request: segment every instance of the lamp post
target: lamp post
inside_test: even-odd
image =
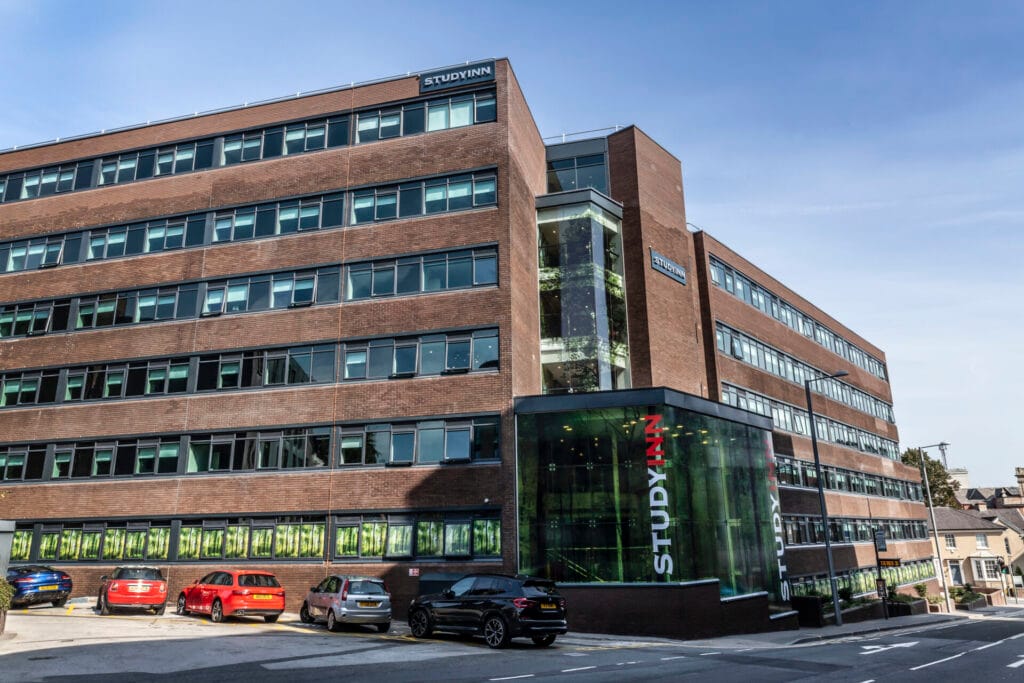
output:
[[[941,442],[937,444],[919,447],[919,462],[922,480],[924,484],[926,493],[926,500],[929,510],[937,558],[939,562],[939,578],[945,597],[947,612],[952,615],[953,611],[948,586],[945,575],[945,569],[942,560],[939,542],[939,536],[935,518],[933,502],[925,467],[926,449],[939,447],[941,453],[945,456],[945,450],[950,445],[946,442]]]
[[[841,611],[831,546],[830,527],[823,487],[823,480],[817,442],[816,430],[812,400],[812,396],[810,387],[813,382],[846,376],[849,372],[839,371],[831,375],[805,380],[805,391],[808,410],[813,454],[816,476],[820,511],[823,525],[829,580],[831,588],[835,622],[837,626],[842,625]]]

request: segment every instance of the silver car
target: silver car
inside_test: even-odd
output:
[[[311,588],[300,609],[300,620],[305,623],[325,622],[329,631],[336,631],[344,624],[374,624],[381,633],[389,632],[391,621],[391,597],[383,580],[371,577],[332,575],[324,579],[318,586]]]

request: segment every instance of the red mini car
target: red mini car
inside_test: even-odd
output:
[[[210,614],[212,621],[219,622],[230,616],[263,616],[266,622],[274,623],[285,609],[285,592],[274,575],[268,572],[249,570],[219,570],[210,573],[185,588],[178,597],[176,611],[180,616],[192,613]]]
[[[111,575],[102,577],[96,608],[101,614],[106,615],[115,610],[152,610],[158,615],[164,613],[167,600],[167,583],[159,568],[145,566],[123,566],[115,569]]]

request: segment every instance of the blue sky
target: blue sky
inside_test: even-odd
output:
[[[1024,218],[1024,2],[692,2],[350,3],[204,2],[0,2],[1,148],[488,57],[509,56],[544,136],[635,123],[683,161],[687,217],[887,352],[902,447],[949,441],[949,464],[969,468],[972,485],[1013,484],[1013,467],[1024,466],[1024,432],[1013,431],[1022,394]]]

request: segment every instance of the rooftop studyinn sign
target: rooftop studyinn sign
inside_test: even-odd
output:
[[[420,75],[420,93],[432,92],[460,86],[495,81],[495,61],[488,61],[462,66],[449,68],[425,73]]]

